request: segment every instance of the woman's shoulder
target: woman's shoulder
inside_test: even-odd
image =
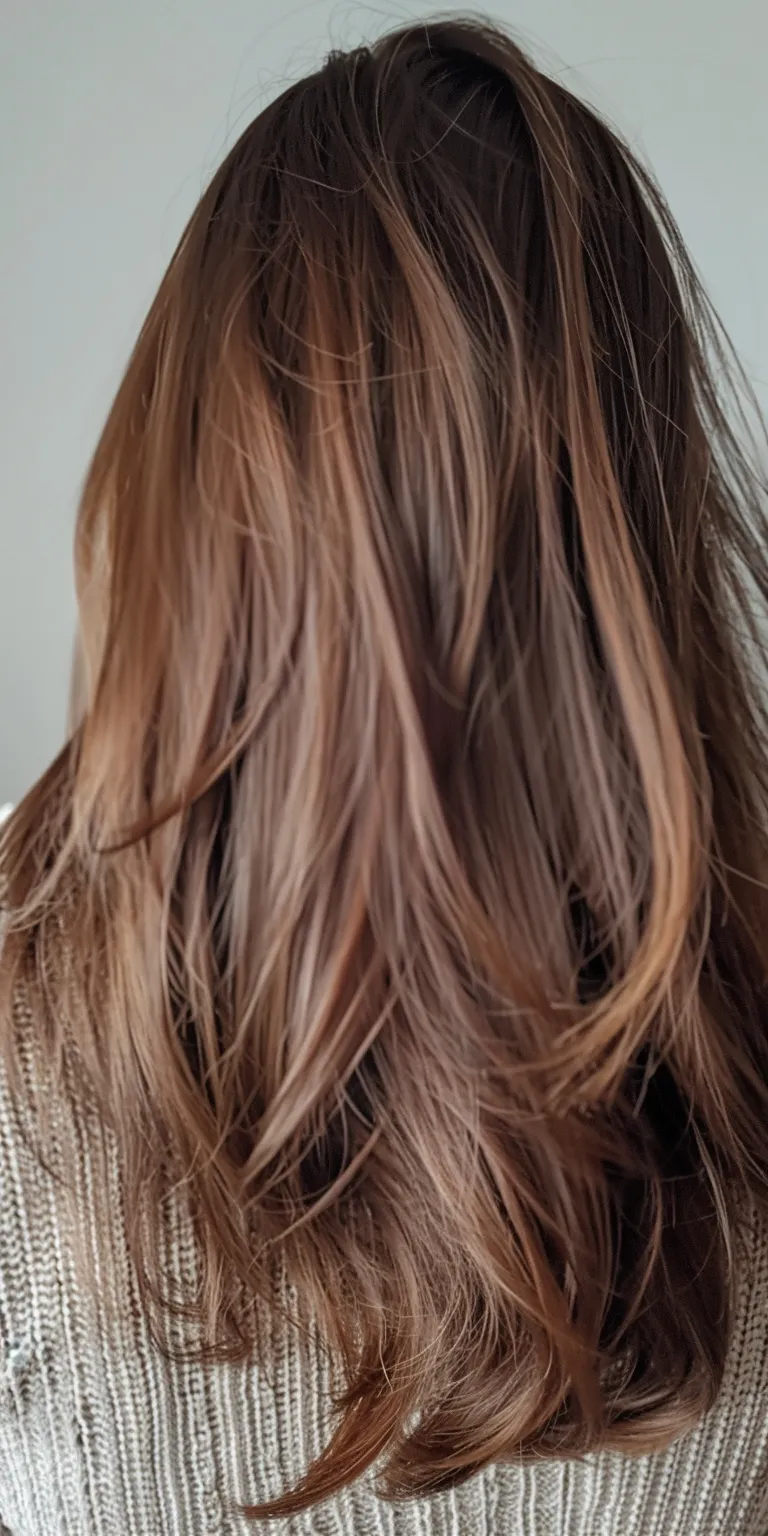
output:
[[[57,1019],[57,1028],[52,1027],[46,987],[33,957],[10,957],[0,931],[0,1205],[3,1226],[7,1226],[9,1211],[19,1204],[28,1211],[42,1204],[51,1205],[51,1179],[58,1186],[70,1186],[81,1162],[89,1160],[100,1135],[84,1074],[78,1071],[77,1045],[65,1020]]]

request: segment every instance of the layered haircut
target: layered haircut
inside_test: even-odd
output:
[[[489,22],[452,17],[398,28],[371,46],[336,54],[260,112],[224,161],[188,224],[139,337],[87,476],[75,539],[82,653],[71,739],[7,824],[2,843],[10,906],[2,975],[5,1000],[31,988],[51,1060],[72,1059],[121,1150],[129,1242],[160,1342],[168,1309],[157,1262],[163,1192],[176,1180],[189,1187],[203,1280],[186,1305],[192,1349],[208,1360],[252,1356],[251,1306],[278,1258],[344,1371],[337,1429],[299,1487],[252,1513],[288,1513],[328,1495],[377,1460],[386,1496],[420,1495],[458,1482],[496,1458],[660,1447],[703,1415],[722,1379],[744,1201],[764,1200],[768,1157],[768,758],[761,633],[768,594],[764,484],[728,402],[744,399],[733,360],[654,180],[612,130]]]

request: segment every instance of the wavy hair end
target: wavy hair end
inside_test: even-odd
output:
[[[728,1345],[731,1280],[743,1194],[765,1200],[768,1109],[768,763],[763,657],[768,580],[764,478],[721,391],[735,364],[654,180],[612,130],[488,21],[451,17],[398,28],[373,44],[338,53],[267,106],[231,150],[190,219],[141,332],[88,473],[75,537],[81,646],[68,743],[1,832],[9,911],[2,966],[4,1052],[12,1059],[11,998],[26,986],[54,1060],[71,1058],[121,1149],[130,1248],[159,1339],[171,1305],[160,1284],[160,1210],[171,1182],[189,1188],[201,1265],[201,1287],[185,1304],[192,1348],[208,1359],[246,1359],[256,1347],[250,1307],[279,1259],[343,1368],[335,1435],[299,1486],[249,1514],[285,1515],[324,1498],[379,1459],[384,1494],[400,1498],[445,1488],[503,1457],[652,1450],[693,1425],[716,1396]]]

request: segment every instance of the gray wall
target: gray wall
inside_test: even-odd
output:
[[[70,544],[78,488],[130,345],[186,218],[224,150],[264,101],[319,60],[329,46],[348,46],[398,21],[429,14],[429,6],[277,5],[261,0],[3,0],[0,9],[0,733],[0,801],[18,798],[62,742],[74,615]],[[493,10],[577,90],[599,104],[640,147],[662,182],[710,291],[764,399],[768,369],[767,261],[768,7],[761,0],[518,0]]]

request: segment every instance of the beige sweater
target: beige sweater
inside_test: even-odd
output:
[[[15,1536],[240,1536],[256,1528],[231,1510],[233,1502],[263,1500],[291,1483],[328,1437],[328,1368],[316,1346],[284,1331],[271,1314],[264,1320],[270,1365],[239,1367],[168,1363],[153,1346],[138,1303],[121,1220],[119,1174],[113,1146],[75,1098],[66,1110],[76,1142],[72,1172],[77,1214],[69,1211],[54,1180],[40,1168],[21,1133],[20,1109],[0,1074],[0,1525]],[[768,1236],[753,1222],[733,1345],[722,1395],[705,1423],[663,1454],[633,1460],[605,1453],[577,1462],[494,1467],[454,1491],[432,1499],[393,1506],[376,1499],[371,1475],[300,1518],[258,1526],[280,1536],[624,1536],[765,1536],[768,1531]],[[93,1242],[100,1186],[107,1196],[109,1265],[94,1294],[79,1284],[74,1263],[75,1230]],[[170,1210],[167,1233],[167,1262],[181,1277],[194,1264],[190,1233],[182,1213]],[[37,1068],[32,1020],[22,1018],[24,1077],[32,1096]]]

